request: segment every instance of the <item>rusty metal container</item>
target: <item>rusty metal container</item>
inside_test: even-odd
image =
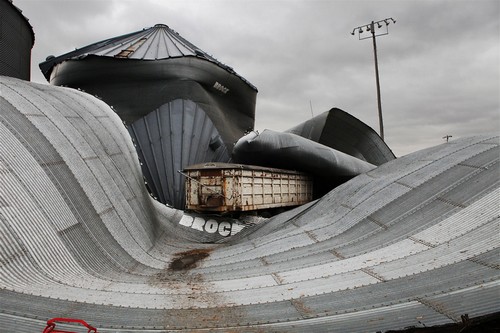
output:
[[[222,163],[206,163],[190,166],[182,171],[185,177],[186,199],[186,209],[190,210],[208,212],[226,212],[249,211],[294,206],[305,204],[313,199],[313,183],[311,177],[303,173],[295,171],[247,165]]]

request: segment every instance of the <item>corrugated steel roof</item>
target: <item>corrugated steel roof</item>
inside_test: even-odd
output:
[[[175,31],[164,24],[157,24],[150,28],[146,28],[140,31],[96,43],[90,49],[86,50],[85,54],[89,54],[119,58],[123,58],[143,60],[154,60],[188,56],[196,56],[203,57],[211,61],[218,62],[213,58],[192,44],[182,37]]]

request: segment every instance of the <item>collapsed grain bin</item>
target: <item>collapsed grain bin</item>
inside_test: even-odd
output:
[[[149,189],[159,201],[179,208],[184,208],[184,180],[178,171],[189,165],[207,162],[229,162],[233,145],[247,130],[253,130],[257,89],[233,70],[192,44],[166,25],[158,24],[153,27],[98,42],[57,57],[50,56],[39,66],[45,77],[51,84],[78,88],[101,98],[114,109],[125,123],[135,143]]]

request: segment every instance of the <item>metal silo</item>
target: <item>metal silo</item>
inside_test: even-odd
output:
[[[34,44],[34,32],[26,17],[22,15],[21,10],[14,6],[11,0],[0,0],[0,75],[8,76],[26,80],[30,80],[31,50]]]
[[[113,108],[125,123],[136,145],[143,167],[144,174],[151,192],[160,201],[178,208],[184,208],[184,178],[178,171],[190,165],[205,162],[228,162],[230,158],[233,144],[247,131],[253,129],[257,89],[231,68],[221,63],[189,42],[165,24],[158,24],[153,27],[98,42],[57,57],[51,56],[39,66],[50,84],[78,88],[100,97]]]

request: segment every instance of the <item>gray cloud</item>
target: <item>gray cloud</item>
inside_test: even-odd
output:
[[[34,28],[36,37],[33,53],[32,81],[45,82],[37,66],[49,54],[58,55],[100,40],[134,31],[160,23],[165,23],[196,45],[234,69],[258,88],[256,116],[256,129],[285,130],[311,117],[310,102],[315,115],[336,106],[349,112],[378,131],[378,126],[372,44],[370,39],[360,41],[350,33],[354,27],[388,17],[394,17],[398,23],[389,26],[389,35],[377,39],[386,140],[397,156],[445,142],[442,138],[446,133],[458,137],[500,130],[499,109],[500,8],[498,1],[413,1],[294,1],[276,0],[230,1],[90,0],[14,0],[14,4],[21,9]]]

